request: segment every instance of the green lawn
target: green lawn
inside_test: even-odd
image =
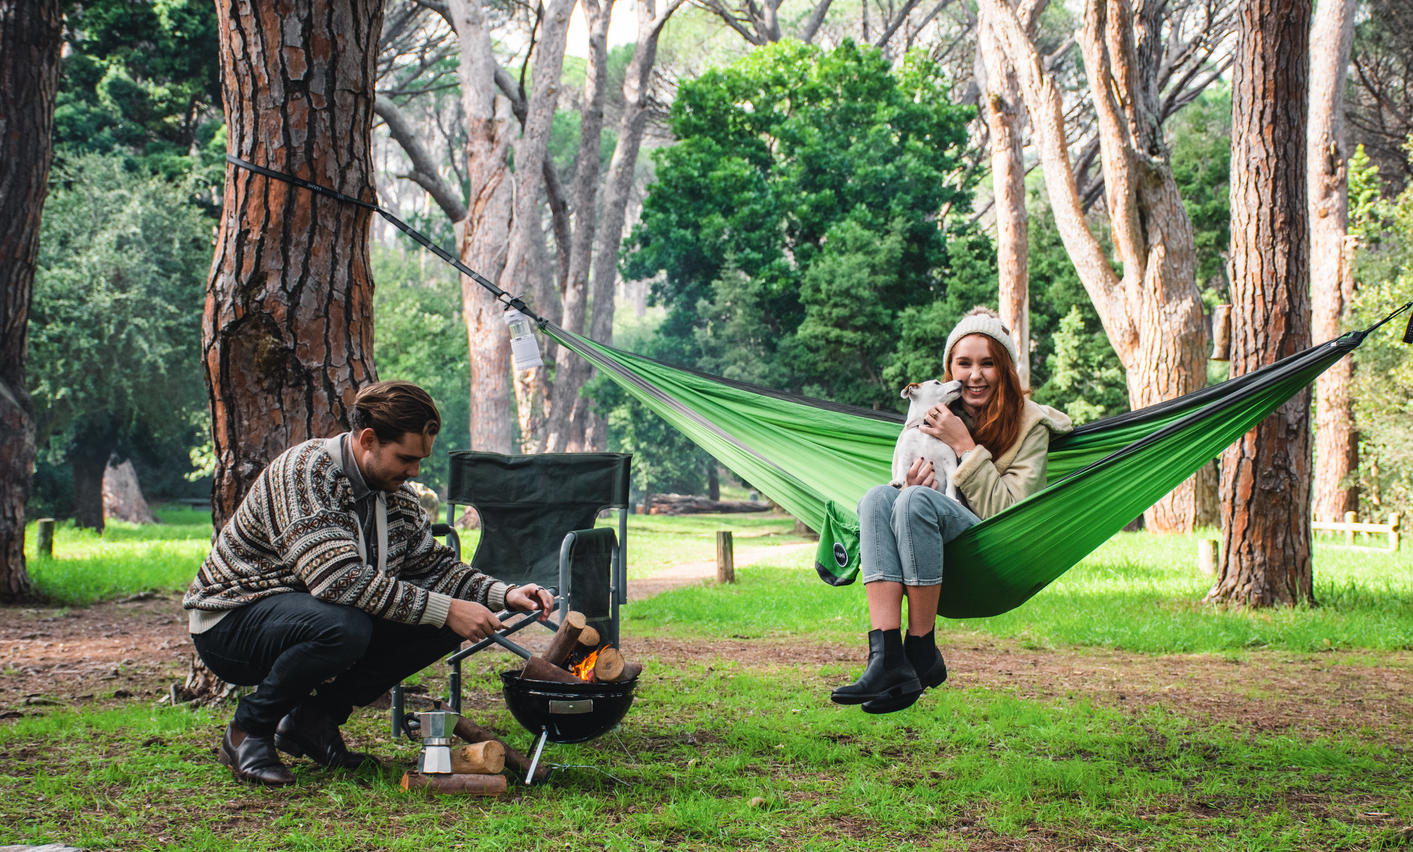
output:
[[[387,758],[389,769],[350,775],[322,773],[300,760],[298,787],[279,793],[237,785],[212,756],[228,711],[187,711],[138,702],[84,712],[65,708],[0,724],[0,844],[59,842],[96,849],[324,849],[887,850],[909,847],[944,849],[1283,850],[1394,848],[1413,838],[1413,772],[1407,747],[1408,695],[1387,686],[1381,728],[1255,724],[1239,714],[1209,715],[1157,702],[1120,704],[1093,690],[1038,695],[961,676],[904,713],[879,718],[829,703],[827,690],[857,668],[820,652],[810,665],[775,662],[769,651],[859,645],[866,628],[861,587],[829,588],[816,579],[807,553],[738,566],[738,585],[685,587],[626,607],[626,636],[686,646],[755,640],[761,659],[740,662],[711,653],[642,658],[649,665],[632,712],[615,734],[585,745],[551,747],[549,760],[573,765],[542,788],[515,787],[504,801],[410,796],[396,785],[416,748],[388,737],[383,714],[360,711],[345,728],[356,744]],[[944,648],[978,645],[1067,659],[1125,651],[1132,667],[1173,653],[1209,659],[1255,678],[1294,656],[1352,681],[1373,670],[1408,671],[1413,657],[1413,557],[1316,547],[1317,607],[1245,613],[1200,602],[1210,582],[1196,574],[1197,536],[1122,534],[1021,608],[1000,617],[939,624]],[[53,565],[73,561],[94,572],[121,563],[125,574],[84,595],[122,594],[148,587],[181,588],[204,552],[206,531],[196,522],[151,530],[115,527],[102,543],[64,531],[55,563],[35,563],[36,581],[60,588]],[[642,561],[710,558],[716,528],[770,534],[760,541],[790,541],[788,520],[632,517],[629,554]],[[516,732],[512,745],[529,743],[499,702],[494,670],[509,666],[506,659],[484,658],[468,670],[468,703],[479,719]],[[170,576],[153,574],[150,547],[181,547]],[[1280,692],[1269,699],[1338,705],[1341,695]],[[1270,683],[1248,690],[1259,708]]]

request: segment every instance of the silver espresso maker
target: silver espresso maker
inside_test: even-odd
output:
[[[453,772],[451,751],[455,741],[454,728],[462,717],[457,713],[441,709],[441,701],[435,701],[432,710],[405,714],[404,724],[409,736],[420,736],[422,745],[418,763],[418,771],[423,774],[449,774]]]

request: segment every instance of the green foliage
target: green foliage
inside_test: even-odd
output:
[[[61,156],[89,153],[121,153],[148,170],[174,178],[205,165],[203,185],[220,185],[225,144],[221,100],[217,19],[214,4],[195,0],[97,0],[71,4],[66,12],[66,49],[55,114],[55,146]]]
[[[970,192],[950,181],[970,109],[952,106],[936,68],[920,55],[910,55],[896,75],[876,51],[846,42],[831,51],[788,41],[761,48],[726,69],[711,70],[680,87],[670,121],[679,143],[656,154],[657,177],[626,249],[623,274],[634,279],[655,278],[652,297],[668,309],[654,352],[665,359],[860,405],[897,404],[896,388],[885,373],[895,358],[904,311],[945,299],[952,271],[944,211],[967,206]]]
[[[460,287],[454,273],[423,251],[409,253],[375,245],[373,252],[375,339],[374,353],[379,379],[412,381],[427,390],[436,402],[444,420],[432,457],[423,462],[418,480],[443,494],[448,483],[449,451],[469,448],[470,375],[465,327],[460,318]]]
[[[1197,282],[1210,304],[1228,302],[1225,267],[1230,238],[1230,208],[1229,185],[1231,121],[1231,97],[1229,89],[1214,88],[1174,115],[1164,128],[1170,148],[1173,175],[1194,230],[1194,241],[1197,259]]]
[[[127,171],[119,158],[85,154],[57,167],[46,205],[29,327],[28,384],[37,412],[37,436],[44,464],[61,464],[65,450],[97,433],[115,437],[120,453],[138,452],[139,476],[144,464],[181,475],[189,471],[188,448],[199,440],[199,412],[205,409],[206,394],[199,361],[204,288],[211,255],[210,224],[189,201],[189,185]]]
[[[1362,514],[1377,516],[1399,511],[1405,518],[1413,507],[1413,362],[1410,347],[1400,342],[1406,320],[1400,318],[1365,341],[1356,352],[1353,394],[1360,447],[1359,482]],[[1407,188],[1394,201],[1378,201],[1378,174],[1360,148],[1350,162],[1351,232],[1359,238],[1360,247],[1353,262],[1359,283],[1349,321],[1352,327],[1367,327],[1396,307],[1413,300],[1413,188]]]
[[[1031,383],[1036,401],[1063,410],[1079,423],[1128,411],[1125,372],[1062,243],[1049,207],[1031,211],[1029,234],[1029,261],[1031,304],[1031,338],[1035,343],[1031,360]]]

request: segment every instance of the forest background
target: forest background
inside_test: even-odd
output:
[[[545,176],[524,230],[508,236],[523,292],[538,310],[559,320],[569,311],[615,345],[717,374],[858,405],[901,409],[900,385],[936,374],[944,333],[975,303],[1001,307],[989,92],[977,8],[969,3],[727,6],[711,0],[695,5],[613,9],[618,21],[638,19],[637,39],[609,46],[601,69],[570,51],[560,65],[544,140]],[[151,498],[210,496],[211,428],[202,366],[201,321],[226,165],[215,7],[197,0],[99,0],[67,7],[50,197],[45,207],[29,329],[28,387],[35,404],[39,452],[28,515],[76,516],[92,525],[92,495],[110,457],[131,458]],[[1356,328],[1413,296],[1413,189],[1409,189],[1413,29],[1402,3],[1370,0],[1357,5],[1345,93],[1352,271],[1359,288],[1343,322]],[[376,67],[379,95],[374,159],[381,202],[456,254],[469,186],[466,78],[449,9],[433,2],[389,2]],[[1207,323],[1215,305],[1229,303],[1232,3],[1165,6],[1165,27],[1190,49],[1165,83],[1160,128],[1181,202],[1193,226],[1194,277]],[[1042,175],[1040,142],[1027,138],[1023,147],[1030,384],[1037,398],[1084,422],[1129,409],[1125,367],[1066,247]],[[474,430],[466,300],[454,273],[381,221],[373,226],[374,354],[379,377],[412,379],[434,393],[448,421],[439,450],[470,447]],[[593,447],[633,451],[639,492],[709,490],[716,463],[606,382],[592,381],[583,393],[594,401],[575,428],[554,423],[553,394],[572,368],[550,347],[546,367],[517,378],[499,445],[479,448],[519,451]],[[1413,499],[1413,376],[1402,352],[1375,339],[1357,353],[1353,398],[1360,454],[1350,477],[1365,515],[1407,511]],[[1048,4],[1033,23],[1032,38],[1062,99],[1067,145],[1086,224],[1115,266],[1125,261],[1106,209],[1095,112],[1077,39],[1080,12]],[[528,134],[537,90],[529,49],[554,35],[533,8],[488,4],[486,25],[499,67],[495,81]],[[586,217],[610,233],[611,184],[622,177],[620,235],[575,258]],[[575,38],[608,38],[607,5],[583,4],[598,17],[569,27]],[[590,170],[605,177],[586,207],[565,199]],[[620,176],[624,137],[636,133],[646,151]],[[444,487],[445,453],[439,451],[423,479]],[[1210,361],[1207,380],[1225,379],[1225,364]],[[600,116],[588,92],[604,91]],[[644,40],[661,37],[645,63]]]

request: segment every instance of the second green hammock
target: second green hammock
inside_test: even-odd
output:
[[[1361,343],[1369,331],[1353,332],[1237,378],[1162,404],[1088,424],[1051,440],[1045,488],[975,526],[947,545],[939,615],[952,618],[989,617],[1019,606],[1099,546]],[[815,564],[821,579],[835,586],[854,582],[859,572],[859,527],[855,507],[867,489],[890,480],[893,448],[903,424],[902,416],[802,397],[692,371],[605,346],[546,322],[540,326],[549,336],[586,359],[730,469],[821,534]]]

